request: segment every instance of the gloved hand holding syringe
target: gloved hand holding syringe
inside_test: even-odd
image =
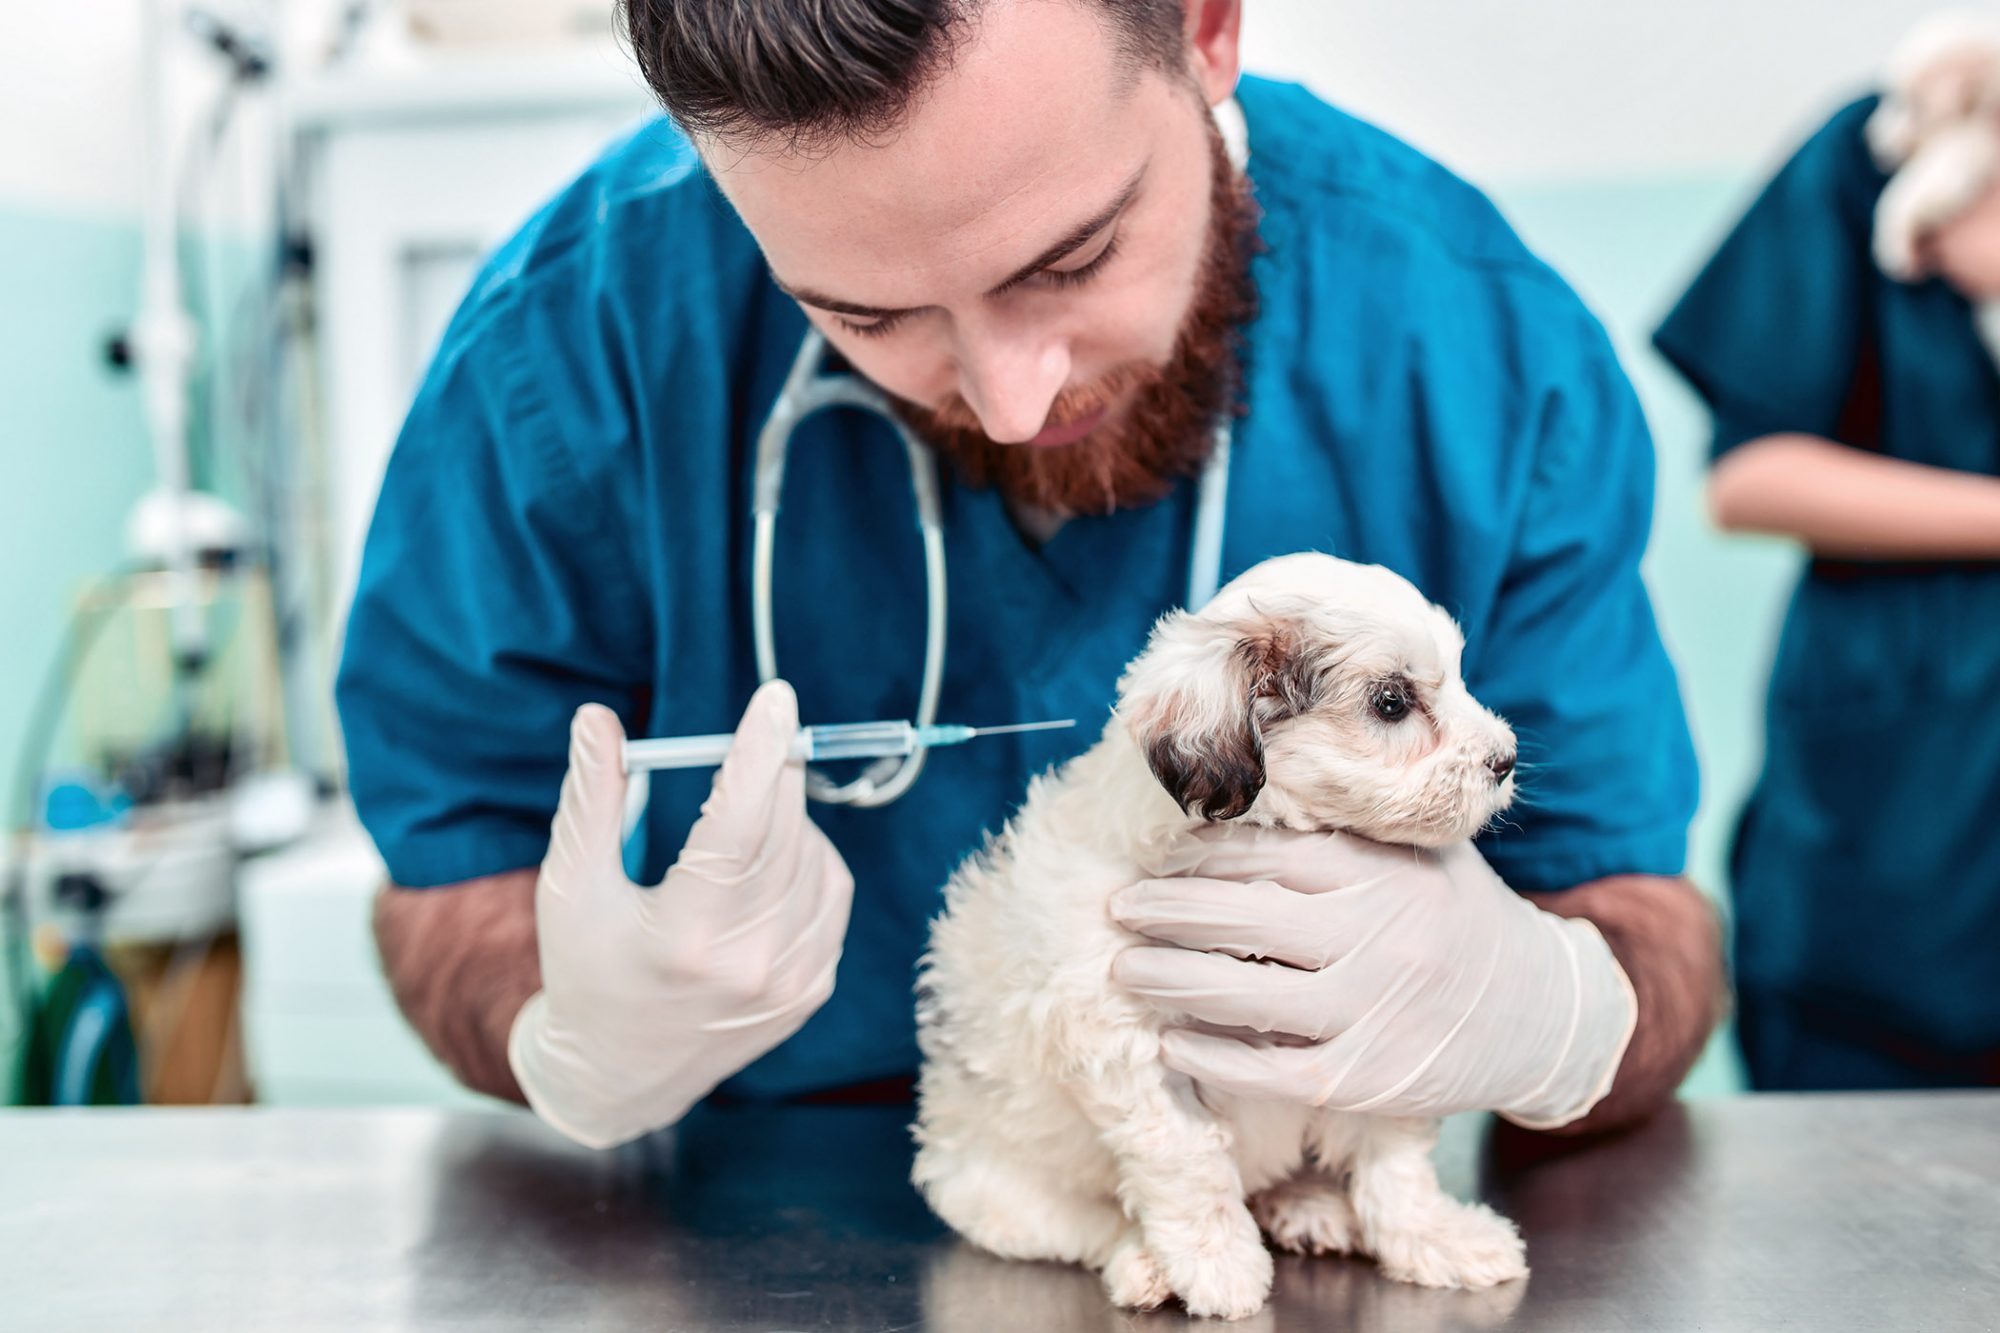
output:
[[[982,727],[953,724],[915,725],[907,721],[880,721],[800,727],[789,749],[792,760],[811,762],[909,755],[919,746],[937,748],[959,745],[979,737],[1069,728],[1075,725],[1073,718],[1064,720]],[[627,740],[622,750],[626,772],[720,766],[735,738],[730,733],[687,737]]]
[[[807,815],[805,761],[907,755],[919,745],[951,745],[996,732],[1071,726],[1068,722],[986,729],[891,722],[801,728],[791,686],[776,680],[757,690],[733,735],[627,741],[616,713],[598,704],[583,705],[573,721],[570,760],[535,896],[541,988],[523,1005],[509,1033],[508,1064],[524,1097],[548,1123],[579,1143],[606,1147],[673,1122],[721,1082],[790,1037],[831,995],[853,897],[853,877],[828,838]],[[713,785],[662,884],[642,888],[627,877],[623,856],[629,773],[648,768],[717,766]]]

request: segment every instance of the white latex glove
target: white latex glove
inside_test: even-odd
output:
[[[1112,916],[1127,928],[1176,947],[1133,947],[1114,961],[1114,979],[1180,1021],[1271,1036],[1266,1038],[1175,1027],[1164,1034],[1163,1059],[1169,1066],[1221,1091],[1391,1116],[1438,1116],[1469,1110],[1494,1110],[1529,1128],[1551,1128],[1582,1117],[1608,1091],[1637,1018],[1634,992],[1603,938],[1591,923],[1545,913],[1509,889],[1468,842],[1437,852],[1386,846],[1347,836],[1215,827],[1200,831],[1194,853],[1172,869],[1195,877],[1144,881],[1113,896]]]
[[[793,1034],[832,992],[852,900],[852,878],[835,849],[806,815],[802,766],[786,757],[797,728],[796,698],[788,684],[772,681],[753,697],[678,860],[657,889],[638,888],[622,870],[621,823],[626,784],[621,755],[623,732],[615,714],[596,704],[579,709],[573,723],[569,769],[535,896],[543,988],[526,1003],[510,1029],[509,1062],[533,1110],[561,1133],[589,1147],[607,1147],[676,1121],[715,1086]]]

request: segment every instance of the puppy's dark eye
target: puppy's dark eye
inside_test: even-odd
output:
[[[1400,681],[1379,682],[1374,688],[1370,700],[1372,711],[1383,721],[1392,723],[1399,722],[1408,715],[1412,703],[1407,687]]]

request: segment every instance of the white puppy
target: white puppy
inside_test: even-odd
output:
[[[1865,128],[1870,151],[1882,169],[1894,173],[1877,204],[1874,227],[1874,256],[1883,273],[1901,282],[1919,282],[1932,275],[1922,253],[1928,237],[1975,205],[2000,177],[2000,17],[1985,11],[1954,10],[1932,15],[1915,26],[1888,61],[1882,98]]]
[[[1458,674],[1462,639],[1452,620],[1391,571],[1307,553],[1266,561],[1230,584],[1200,613],[1165,616],[1120,683],[1117,714],[1093,749],[1032,783],[1024,806],[998,838],[954,873],[919,976],[920,1085],[914,1179],[935,1211],[966,1238],[1004,1257],[1079,1262],[1100,1270],[1113,1302],[1147,1308],[1177,1295],[1194,1315],[1246,1317],[1266,1302],[1273,1269],[1258,1228],[1292,1251],[1368,1253],[1389,1276],[1426,1285],[1482,1287],[1524,1275],[1523,1246],[1507,1219],[1444,1194],[1429,1159],[1437,1125],[1221,1096],[1167,1070],[1158,1059],[1161,1015],[1111,982],[1112,959],[1139,938],[1113,924],[1106,903],[1117,890],[1162,872],[1204,821],[1229,819],[1301,830],[1346,830],[1385,842],[1435,847],[1467,840],[1513,798],[1513,733],[1468,694]]]
[[[1883,170],[1893,170],[1909,160],[1925,142],[1947,127],[1973,117],[2000,114],[2000,17],[1987,10],[1957,9],[1931,14],[1913,26],[1885,65],[1883,96],[1866,129],[1869,147]]]

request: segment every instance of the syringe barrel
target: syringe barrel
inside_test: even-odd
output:
[[[917,738],[915,729],[908,721],[873,721],[860,723],[817,725],[804,729],[810,750],[804,757],[814,761],[872,758],[907,755],[915,748]]]
[[[721,764],[734,737],[729,732],[715,735],[627,740],[624,750],[625,764],[628,772],[662,769],[713,767]]]
[[[790,748],[792,759],[804,761],[824,761],[908,755],[916,746],[919,733],[908,721],[877,721],[857,723],[820,725],[799,730]],[[627,771],[720,766],[735,738],[729,732],[716,735],[630,740],[624,746]]]

